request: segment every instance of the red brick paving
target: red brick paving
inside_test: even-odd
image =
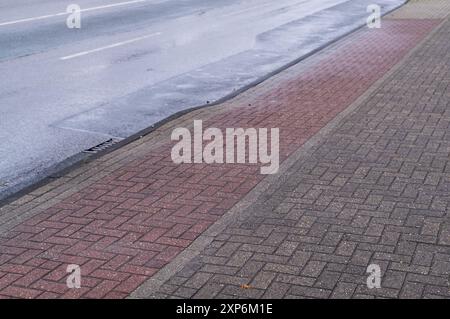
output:
[[[192,164],[174,165],[170,157],[171,145],[167,144],[113,173],[42,213],[28,219],[7,233],[0,235],[0,296],[26,298],[123,298],[170,261],[206,229],[249,192],[264,176],[259,174],[259,167],[252,165],[223,164],[219,165]],[[203,123],[203,127],[279,127],[281,159],[282,161],[361,95],[425,37],[441,21],[437,20],[385,20],[381,29],[360,31],[326,54],[320,62],[310,63],[303,71],[286,82],[254,94],[245,102]],[[68,289],[65,284],[67,264],[79,264],[82,271],[82,289]]]

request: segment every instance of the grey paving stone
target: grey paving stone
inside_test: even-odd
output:
[[[188,267],[160,288],[159,292],[174,296],[267,298],[450,298],[449,280],[450,270],[450,218],[448,211],[450,204],[450,112],[450,46],[448,39],[450,20],[419,48],[352,112],[319,139],[317,144],[282,176],[284,182],[272,186],[252,205],[242,212],[243,218],[236,220],[216,237],[209,247],[199,252],[202,257],[223,257],[223,265],[204,262],[212,259],[205,258],[200,268]],[[382,288],[369,289],[365,283],[369,275],[366,271],[369,264],[379,264],[382,269]],[[250,289],[242,289],[242,284],[248,284]],[[175,278],[188,278],[186,283]],[[195,291],[190,287],[200,287]]]

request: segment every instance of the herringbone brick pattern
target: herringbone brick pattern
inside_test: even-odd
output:
[[[450,20],[417,51],[391,76],[351,115],[326,136],[311,155],[291,168],[288,179],[281,187],[267,191],[244,215],[229,226],[203,251],[160,288],[157,297],[218,298],[450,298],[450,292],[450,88]],[[368,275],[366,271],[369,264],[378,264],[382,270],[381,289],[368,289],[366,283]]]
[[[68,298],[123,298],[172,260],[196,238],[254,187],[262,178],[258,167],[250,165],[218,165],[190,164],[174,165],[170,158],[171,144],[152,144],[147,153],[143,143],[138,156],[118,163],[98,177],[91,171],[86,175],[94,180],[81,187],[79,183],[74,190],[60,199],[44,192],[47,200],[52,200],[49,207],[26,218],[11,229],[0,234],[0,297],[41,298],[59,297]],[[288,80],[270,81],[225,104],[230,108],[208,117],[204,126],[220,127],[280,127],[281,156],[283,160],[298,148],[337,114],[348,106],[393,66],[438,24],[439,20],[401,21],[390,20],[379,30],[362,30],[321,55],[320,59],[310,61],[288,71]],[[82,289],[68,289],[65,284],[67,264],[79,264],[82,270]],[[13,205],[26,212],[27,208],[43,199],[35,192],[36,197],[25,197],[20,200],[27,206]],[[66,188],[73,186],[69,175],[63,181]],[[257,268],[257,264],[250,264],[248,273]],[[122,151],[119,157],[124,158],[128,154]],[[320,232],[321,227],[314,226],[315,231]],[[272,243],[277,238],[269,238]]]

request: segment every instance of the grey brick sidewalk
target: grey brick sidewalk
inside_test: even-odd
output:
[[[448,21],[417,50],[348,116],[322,138],[309,155],[291,167],[279,183],[263,193],[258,200],[215,237],[212,242],[156,291],[147,291],[151,297],[218,298],[347,298],[393,297],[398,298],[449,298],[450,254],[450,43],[450,22]],[[368,264],[379,264],[382,270],[381,289],[368,289],[366,285]]]

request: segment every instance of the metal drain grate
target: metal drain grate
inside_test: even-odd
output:
[[[95,154],[99,152],[107,149],[117,143],[121,141],[123,139],[112,138],[108,140],[97,145],[93,147],[83,151],[83,153]]]

